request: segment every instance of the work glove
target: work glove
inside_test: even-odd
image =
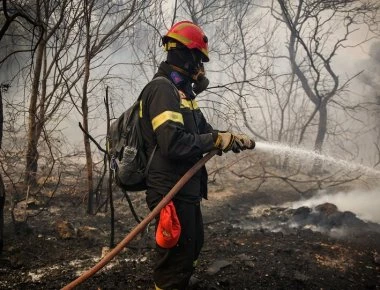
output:
[[[235,136],[229,132],[218,132],[218,135],[214,145],[215,145],[215,147],[221,150],[226,153],[227,152],[231,150],[236,153],[239,153],[241,149],[239,147],[244,145],[239,141],[240,144],[237,143],[237,140]]]
[[[247,135],[243,134],[233,134],[235,137],[236,141],[240,147],[241,150],[252,149],[256,148],[255,147],[255,142],[254,140],[249,138]]]

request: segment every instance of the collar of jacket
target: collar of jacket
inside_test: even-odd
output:
[[[192,86],[192,79],[177,70],[173,66],[166,62],[162,62],[159,67],[157,74],[154,76],[163,76],[167,78],[176,86],[178,90],[180,90],[185,93],[186,97],[190,99],[194,99],[195,98],[195,94],[193,93]]]

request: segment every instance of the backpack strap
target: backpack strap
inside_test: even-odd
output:
[[[148,173],[151,163],[153,159],[154,154],[157,148],[157,144],[156,144],[149,158],[144,172],[144,176],[146,177]],[[152,79],[154,80],[151,81],[156,81],[161,80],[171,84],[173,88],[177,89],[174,85],[170,80],[163,76],[158,76]],[[140,102],[143,94],[142,91],[138,98],[137,102]]]
[[[157,147],[157,144],[156,144],[149,158],[144,172],[144,176],[146,177],[148,173],[151,163],[153,159],[153,157]]]

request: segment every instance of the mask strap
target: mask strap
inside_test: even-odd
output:
[[[179,72],[187,77],[190,77],[191,79],[191,76],[188,72],[181,68],[177,66],[170,64],[171,67],[175,70]]]

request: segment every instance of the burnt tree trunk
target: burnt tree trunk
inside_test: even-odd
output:
[[[90,77],[90,73],[91,51],[90,42],[91,38],[90,31],[91,15],[91,11],[89,7],[88,1],[84,1],[85,21],[86,36],[84,68],[84,76],[82,92],[83,93],[82,100],[82,111],[83,125],[85,132],[89,132],[88,119],[89,112],[88,103],[88,84]],[[84,133],[84,146],[86,159],[87,175],[88,197],[87,213],[91,214],[93,213],[93,201],[94,197],[93,182],[93,163],[91,150],[90,141],[89,137]]]
[[[1,254],[3,249],[3,245],[4,237],[3,238],[4,230],[4,214],[5,194],[5,189],[2,177],[0,171],[0,256]],[[0,85],[0,149],[2,146],[3,126],[3,111],[2,92],[2,88]]]
[[[84,144],[86,160],[88,189],[88,203],[87,212],[92,215],[93,211],[93,202],[94,198],[93,187],[93,171],[92,167],[93,165],[91,149],[90,140],[87,135],[84,134]],[[89,78],[89,70],[86,64],[85,79],[83,89],[83,98],[82,102],[83,118],[83,126],[86,132],[89,132],[88,119],[88,113],[87,90],[87,82]]]
[[[0,175],[0,256],[1,254],[3,249],[4,237],[4,213],[5,195],[5,189],[1,174]]]
[[[35,66],[30,99],[28,115],[29,122],[28,127],[28,136],[26,158],[26,165],[24,177],[24,182],[28,185],[34,186],[36,183],[36,174],[38,167],[38,148],[37,148],[39,136],[37,135],[39,134],[37,116],[39,91],[39,87],[42,69],[43,61],[44,50],[45,44],[42,39],[37,48]]]
[[[322,103],[319,109],[319,119],[317,136],[315,141],[315,145],[314,150],[319,153],[321,153],[325,138],[327,130],[327,107],[324,101]]]
[[[317,136],[315,141],[314,150],[319,153],[322,153],[322,149],[326,135],[327,129],[328,116],[327,113],[327,107],[326,102],[322,102],[319,108],[319,119]],[[314,174],[318,174],[322,173],[323,166],[322,161],[320,158],[316,158],[314,162],[312,171]]]
[[[115,232],[115,219],[113,198],[112,183],[112,176],[113,172],[110,168],[111,158],[110,154],[107,154],[107,158],[106,159],[108,163],[106,165],[108,168],[108,174],[109,172],[107,191],[109,200],[110,208],[110,224],[111,228],[110,237],[110,248],[114,248]],[[106,94],[105,103],[107,118],[107,142],[110,142],[109,136],[110,132],[110,116],[109,103],[108,90],[108,86],[106,89]],[[112,144],[108,144],[107,145],[107,152],[110,145],[112,146]]]

